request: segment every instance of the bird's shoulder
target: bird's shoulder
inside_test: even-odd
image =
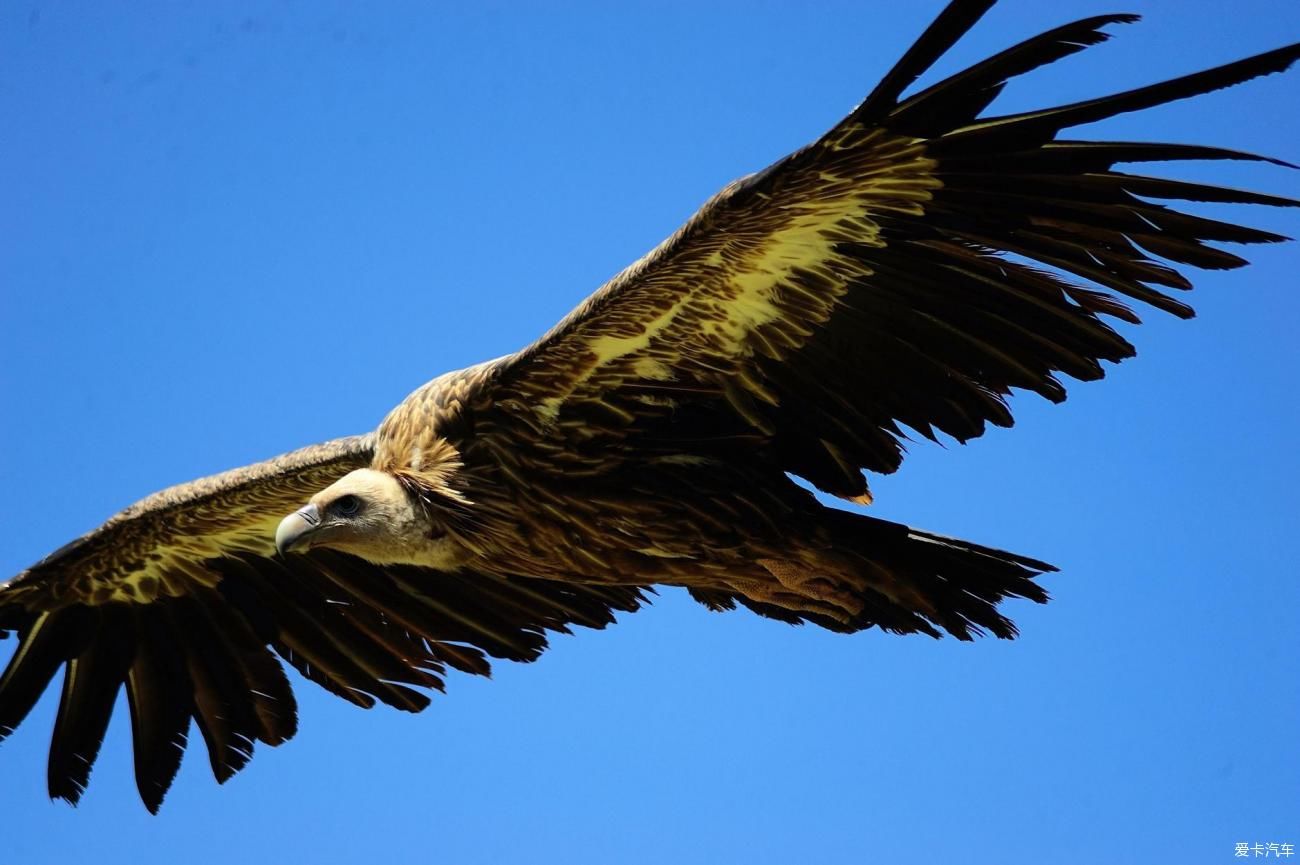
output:
[[[475,419],[491,408],[493,401],[493,385],[512,357],[505,356],[442,374],[416,389],[390,411],[376,430],[374,467],[406,466],[412,453],[425,452],[444,443],[450,444],[458,449],[464,447],[474,431]]]

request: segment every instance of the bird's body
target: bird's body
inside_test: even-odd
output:
[[[436,378],[396,406],[373,433],[327,443],[155,494],[0,587],[0,635],[15,630],[22,642],[0,681],[0,737],[18,724],[60,667],[67,672],[50,758],[50,793],[76,801],[88,778],[118,689],[125,684],[132,713],[138,787],[149,808],[157,808],[175,773],[191,718],[207,743],[214,773],[222,781],[246,763],[256,740],[277,745],[295,732],[294,700],[272,649],[312,681],[357,704],[422,709],[449,669],[486,674],[487,656],[530,661],[545,647],[545,631],[609,624],[615,611],[635,611],[653,585],[681,586],[713,610],[744,606],[766,617],[849,632],[875,627],[898,633],[1015,636],[999,605],[1009,597],[1047,600],[1036,580],[1049,564],[824,504],[792,477],[851,503],[871,503],[865,473],[897,470],[907,433],[964,441],[1013,422],[1005,398],[1016,388],[1064,400],[1059,374],[1090,381],[1135,350],[1104,318],[1138,321],[1120,296],[1187,318],[1192,310],[1162,290],[1191,288],[1171,263],[1226,270],[1246,263],[1209,242],[1271,243],[1281,236],[1182,213],[1159,201],[1184,200],[1291,206],[1289,199],[1115,171],[1116,163],[1261,158],[1205,146],[1062,140],[1062,130],[1285,70],[1300,54],[1300,45],[1109,97],[998,118],[983,115],[1007,80],[1104,40],[1100,28],[1134,16],[1097,16],[1040,35],[906,98],[903,92],[992,4],[956,0],[858,107],[816,142],[723,189],[672,237],[617,276],[536,342],[516,354]]]
[[[373,482],[376,474],[396,477],[418,503],[419,545],[405,548],[397,538],[375,549],[334,544],[369,560],[576,583],[642,586],[660,584],[687,587],[712,607],[728,608],[739,602],[763,614],[793,621],[804,618],[838,630],[857,630],[878,622],[902,631],[933,630],[901,608],[916,607],[935,617],[944,603],[926,601],[924,588],[889,571],[899,558],[979,548],[828,508],[788,477],[762,438],[742,429],[714,431],[710,441],[676,411],[689,412],[689,399],[660,397],[653,407],[663,413],[652,426],[641,413],[633,430],[618,410],[605,407],[606,425],[588,417],[581,425],[547,424],[525,405],[506,412],[494,397],[499,377],[509,374],[510,358],[438,377],[397,406],[378,428],[371,466],[345,477],[321,494],[326,501]],[[1047,565],[1001,553],[1016,593],[1042,600],[1046,595],[1026,578]],[[512,422],[528,425],[527,435],[484,427]],[[1010,624],[995,615],[979,623],[1010,634]],[[504,450],[494,444],[502,438],[528,445]],[[964,636],[966,627],[954,620],[947,623]]]

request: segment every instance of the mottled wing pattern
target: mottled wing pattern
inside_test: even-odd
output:
[[[613,621],[613,610],[635,611],[643,599],[636,587],[587,587],[466,572],[450,574],[402,566],[380,567],[331,550],[276,558],[273,539],[277,521],[338,477],[371,461],[373,435],[338,440],[155,494],[0,587],[0,638],[15,631],[19,642],[0,680],[0,740],[14,730],[62,667],[62,691],[50,749],[48,780],[50,795],[76,802],[86,787],[119,690],[125,688],[130,714],[138,789],[149,810],[157,810],[179,766],[192,720],[206,743],[214,776],[223,782],[247,763],[257,741],[274,746],[294,735],[297,724],[296,702],[276,653],[307,678],[352,703],[368,708],[378,701],[413,712],[430,702],[420,688],[441,689],[448,668],[485,676],[490,670],[487,656],[530,662],[546,647],[546,631],[567,632],[571,624],[600,628]]]
[[[113,601],[144,603],[161,597],[189,595],[197,586],[215,586],[221,575],[203,564],[207,560],[243,553],[259,556],[274,555],[274,536],[278,522],[320,490],[348,472],[368,465],[373,451],[373,435],[345,438],[305,448],[262,462],[159,491],[121,511],[93,531],[62,548],[4,585],[4,600],[55,606],[72,601],[97,605]]]
[[[503,367],[492,394],[499,409],[495,426],[485,422],[478,430],[500,432],[496,456],[507,461],[523,424],[530,440],[563,438],[567,456],[596,451],[611,438],[636,437],[641,449],[697,453],[743,447],[845,499],[870,500],[862,469],[890,473],[901,463],[904,426],[933,439],[939,431],[963,441],[1013,421],[1004,398],[1016,387],[1059,401],[1066,395],[1058,374],[1088,381],[1103,376],[1101,361],[1119,362],[1135,352],[1105,319],[1138,320],[1117,294],[1187,317],[1192,310],[1165,292],[1192,287],[1168,262],[1217,269],[1238,267],[1246,261],[1206,242],[1262,243],[1284,239],[1274,234],[1183,213],[1161,202],[1165,199],[1293,205],[1291,200],[1115,171],[1116,163],[1197,159],[1259,159],[1246,154],[1189,145],[1056,140],[1062,129],[1206,92],[1284,69],[1300,55],[1297,45],[1161,84],[1091,101],[1023,114],[980,119],[1008,79],[1105,40],[1100,26],[1134,20],[1135,16],[1102,16],[1067,25],[1020,44],[907,99],[900,94],[984,12],[989,2],[954,2],[861,105],[817,142],[724,189],[668,240],[605,286],[532,346]]]

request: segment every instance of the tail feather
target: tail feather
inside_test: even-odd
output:
[[[817,519],[818,530],[798,541],[779,559],[761,558],[757,561],[771,578],[760,581],[741,579],[733,590],[690,588],[691,597],[714,611],[732,610],[739,604],[764,617],[795,624],[812,623],[836,632],[851,633],[875,627],[897,634],[922,633],[938,638],[944,632],[966,641],[987,632],[1005,640],[1015,638],[1018,629],[997,607],[1010,597],[1046,604],[1050,596],[1034,579],[1057,568],[1039,560],[856,513],[823,507]]]
[[[1045,604],[1049,595],[1034,579],[1057,568],[1039,560],[859,514],[827,508],[822,522],[829,530],[836,549],[861,562],[869,587],[862,595],[865,604],[861,612],[847,623],[850,631],[876,626],[903,633],[918,631],[938,636],[937,627],[964,641],[987,631],[1004,640],[1017,636],[1016,626],[997,609],[1006,598],[1022,598]]]

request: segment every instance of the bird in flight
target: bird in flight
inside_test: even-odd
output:
[[[871,503],[866,474],[896,471],[907,434],[968,440],[1013,421],[1006,400],[1014,387],[1063,401],[1062,375],[1091,381],[1135,350],[1107,321],[1138,322],[1130,302],[1189,318],[1193,310],[1169,292],[1192,288],[1176,265],[1229,270],[1247,262],[1212,243],[1270,243],[1282,236],[1180,211],[1169,200],[1296,206],[1290,199],[1116,170],[1118,164],[1189,160],[1274,160],[1209,146],[1076,140],[1068,129],[1284,71],[1300,56],[1300,44],[1112,96],[1001,116],[988,111],[1007,81],[1106,40],[1103,28],[1137,18],[1107,14],[1060,26],[923,89],[912,85],[993,5],[991,0],[953,0],[861,104],[815,142],[722,189],[681,228],[521,352],[433,379],[395,407],[376,429],[155,493],[0,586],[0,635],[18,639],[0,682],[0,739],[16,729],[61,669],[62,688],[49,754],[49,794],[75,803],[84,792],[120,690],[127,692],[138,790],[148,810],[157,811],[178,769],[191,723],[200,731],[218,782],[245,766],[258,742],[276,746],[295,734],[298,712],[281,660],[345,701],[420,711],[451,670],[486,676],[490,658],[530,662],[545,649],[547,633],[602,626],[642,605],[653,586],[679,586],[714,611],[743,606],[765,617],[840,631],[1015,636],[999,606],[1006,598],[1048,599],[1036,579],[1053,567],[1038,560],[822,504],[790,476],[852,503]]]

